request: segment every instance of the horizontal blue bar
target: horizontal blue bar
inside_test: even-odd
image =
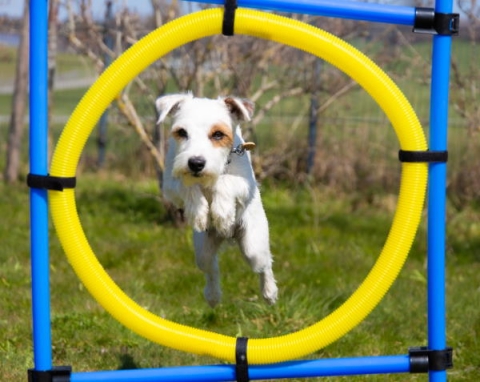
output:
[[[281,12],[306,14],[357,20],[387,23],[392,24],[409,25],[413,26],[415,19],[415,8],[413,7],[360,2],[348,0],[298,0],[294,1],[290,0],[236,0],[239,7],[277,11]],[[225,0],[206,0],[201,3],[217,4],[223,5]],[[198,0],[185,0],[187,1],[198,2]]]
[[[408,373],[410,369],[409,355],[398,355],[396,356],[383,356],[329,359],[293,361],[269,365],[254,365],[249,367],[249,375],[251,380],[288,378],[300,378],[334,376],[345,376],[375,374]],[[206,382],[235,381],[235,365],[210,365],[206,366],[189,366],[152,369],[125,370],[73,373],[71,377],[71,382],[105,382],[109,381],[124,382],[158,382],[162,381],[177,382]]]

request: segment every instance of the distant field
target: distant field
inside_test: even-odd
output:
[[[60,53],[57,58],[57,70],[56,81],[58,82],[74,80],[80,78],[90,78],[95,76],[95,71],[90,61],[78,55],[65,53]],[[0,88],[11,87],[14,81],[16,60],[17,53],[15,48],[0,45]],[[59,90],[54,103],[54,115],[67,116],[71,113],[86,89]],[[11,111],[11,94],[8,93],[4,94],[0,94],[0,116],[8,119]],[[1,129],[2,123],[0,124]]]
[[[13,81],[15,73],[16,55],[16,48],[0,45],[0,68],[1,66],[0,75],[0,82],[9,81]]]
[[[75,54],[69,53],[61,53],[57,55],[57,75],[61,77],[65,76],[69,73],[76,76],[88,76],[94,74],[94,69],[90,60]],[[10,84],[13,80],[15,73],[15,67],[17,59],[17,52],[16,48],[0,45],[0,86],[5,82]]]

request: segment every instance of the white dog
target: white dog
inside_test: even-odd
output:
[[[263,207],[251,164],[250,154],[246,151],[238,122],[250,120],[254,107],[251,101],[230,97],[216,99],[196,98],[190,93],[184,94],[168,95],[158,98],[156,102],[160,124],[169,115],[173,117],[163,180],[163,192],[166,199],[183,211],[188,222],[193,226],[195,254],[197,266],[205,273],[206,283],[204,294],[207,301],[212,307],[220,302],[221,296],[217,250],[225,239],[234,238],[238,243],[242,253],[254,271],[259,274],[261,291],[264,299],[272,305],[277,299],[277,288],[272,269],[272,256],[270,251],[268,222]]]

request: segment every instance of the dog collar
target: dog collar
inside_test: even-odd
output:
[[[232,148],[231,153],[238,154],[236,155],[243,156],[245,153],[245,151],[250,151],[254,149],[256,145],[254,142],[245,142],[241,144],[240,144],[236,147]]]
[[[250,151],[254,149],[257,145],[253,142],[244,142],[232,148],[226,164],[228,166],[231,162],[231,154],[235,154],[239,156],[243,156],[244,155],[246,151]]]

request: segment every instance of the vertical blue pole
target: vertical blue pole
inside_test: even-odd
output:
[[[30,194],[31,263],[33,334],[34,366],[35,370],[44,371],[52,369],[50,318],[49,263],[48,220],[48,202],[46,190],[31,188]],[[47,54],[48,27],[47,6],[47,0],[30,0],[30,173],[36,175],[48,175],[48,125]]]
[[[446,316],[445,287],[446,219],[446,198],[447,168],[446,163],[429,164],[429,178],[430,182],[428,196],[429,203],[428,210],[428,344],[430,350],[444,350],[446,346]],[[430,117],[430,149],[442,151],[447,150],[448,129],[448,109],[451,42],[451,36],[435,35],[433,39],[431,94]],[[436,0],[435,13],[452,13],[452,0]],[[445,382],[447,378],[446,371],[429,371],[429,382]]]

